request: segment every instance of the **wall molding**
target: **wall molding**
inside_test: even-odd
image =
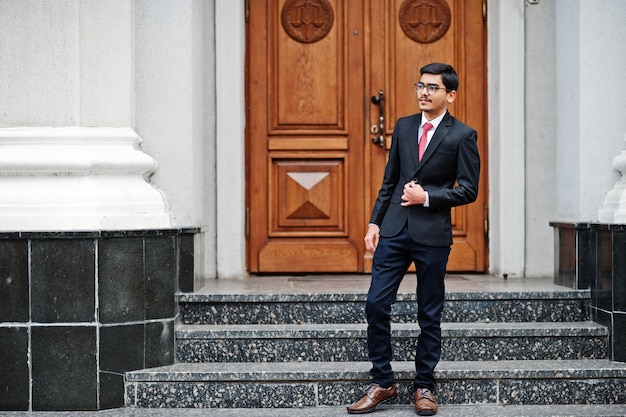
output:
[[[0,231],[91,230],[116,230],[172,227],[168,205],[164,194],[149,182],[149,178],[157,169],[157,161],[141,150],[141,138],[132,128],[85,128],[81,127],[47,128],[12,128],[0,129]]]

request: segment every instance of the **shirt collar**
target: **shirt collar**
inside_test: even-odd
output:
[[[432,120],[428,120],[423,112],[421,115],[421,119],[420,128],[423,128],[424,124],[428,122],[432,124],[433,126],[432,131],[434,132],[443,119],[447,112],[447,110],[439,116]]]

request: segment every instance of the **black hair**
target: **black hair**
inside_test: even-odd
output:
[[[455,70],[451,65],[440,63],[433,63],[423,66],[420,70],[420,74],[433,74],[442,76],[442,80],[444,85],[448,91],[457,90],[459,82],[458,76]]]

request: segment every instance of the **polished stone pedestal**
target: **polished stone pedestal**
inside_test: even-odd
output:
[[[582,223],[550,222],[555,232],[555,284],[561,285],[576,289],[591,289],[591,318],[598,323],[607,326],[610,332],[610,359],[626,362],[626,224]]]
[[[122,406],[124,402],[124,375],[127,371],[174,363],[174,322],[176,313],[175,294],[178,289],[193,289],[193,244],[195,229],[169,229],[163,230],[102,231],[98,232],[0,232],[0,410],[93,410]]]

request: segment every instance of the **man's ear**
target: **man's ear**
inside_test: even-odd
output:
[[[457,91],[455,90],[453,90],[447,93],[447,99],[448,103],[451,103],[455,101]]]

